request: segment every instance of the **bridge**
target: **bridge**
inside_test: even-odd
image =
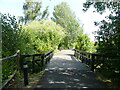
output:
[[[95,70],[100,70],[96,68],[98,67],[97,66],[105,63],[105,62],[103,63],[104,58],[105,57],[98,54],[87,53],[87,52],[75,50],[62,50],[54,55],[53,54],[53,50],[50,51],[42,54],[24,55],[20,55],[19,51],[14,55],[7,58],[3,58],[2,61],[3,62],[4,62],[11,58],[17,57],[17,61],[16,62],[18,67],[17,70],[24,74],[24,82],[25,86],[29,86],[29,79],[28,74],[29,72],[34,73],[37,66],[37,70],[44,71],[43,75],[40,78],[39,76],[39,81],[29,88],[107,88],[107,87],[106,83],[104,83],[96,78]],[[6,81],[8,82],[3,83],[3,88],[12,78],[11,76],[11,78]],[[99,63],[95,63],[95,58],[99,59]],[[24,59],[27,58],[31,58],[32,56],[32,60]],[[100,57],[102,61],[101,63],[100,61]],[[38,57],[39,55],[39,58],[35,58]],[[13,78],[15,74],[15,73],[14,73]],[[14,71],[16,72],[16,70]],[[29,69],[30,68],[32,69]]]
[[[72,55],[74,55],[74,51],[70,50],[62,50],[62,51],[53,56],[53,57],[45,70],[45,72],[41,78],[41,79],[37,84],[35,87],[36,88],[106,88],[106,87],[105,83],[103,83],[100,81],[96,79],[95,80],[95,75],[91,70],[90,68],[85,65],[86,64],[81,63],[81,61],[77,59]]]

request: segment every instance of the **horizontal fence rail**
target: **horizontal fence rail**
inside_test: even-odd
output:
[[[18,50],[15,54],[8,57],[4,58],[1,59],[2,63],[4,63],[8,61],[14,61],[15,66],[14,70],[12,74],[10,74],[10,77],[3,81],[5,82],[2,83],[2,87],[1,85],[0,90],[8,84],[14,77],[17,71],[19,71],[21,75],[22,73],[24,76],[24,84],[25,86],[28,85],[29,81],[28,83],[29,80],[28,73],[33,73],[37,71],[38,69],[38,71],[42,71],[45,67],[45,65],[49,62],[53,55],[54,50],[51,50],[45,53],[35,54],[30,54],[26,55],[28,54],[22,55],[20,54],[20,50]]]
[[[2,58],[1,62],[2,60],[2,63],[6,63],[6,61],[12,61],[13,58],[15,58],[14,61],[17,65],[19,61],[18,60],[20,54],[20,50],[16,50],[18,51],[13,55],[5,58]],[[15,67],[17,68],[13,71],[14,72],[9,75],[11,76],[4,80],[4,82],[2,84],[2,86],[0,88],[1,89],[4,87],[12,80],[16,73],[18,69],[18,67]],[[7,68],[9,68],[8,66]],[[18,66],[19,66],[19,65],[18,64]]]
[[[20,61],[21,67],[22,72],[23,70],[24,76],[24,84],[25,86],[29,84],[29,78],[28,73],[34,73],[38,71],[42,71],[47,63],[49,62],[53,55],[53,51],[55,50],[52,50],[45,53],[41,54],[24,55],[21,55],[21,63]]]
[[[3,62],[12,58],[16,57],[17,55],[17,53],[13,55],[2,59],[2,63]]]
[[[111,60],[112,57],[111,57],[104,55],[93,53],[91,53],[79,50],[75,49],[73,50],[75,51],[74,55],[76,58],[81,60],[82,62],[83,63],[84,63],[90,67],[93,72],[99,70],[101,67],[106,66],[109,68],[111,67],[107,66],[108,65],[107,62]]]
[[[119,87],[120,80],[119,82],[120,72],[120,59],[119,55],[108,55],[110,56],[106,55],[102,55],[94,53],[90,53],[75,49],[74,48],[75,53],[74,51],[74,56],[83,63],[84,63],[89,67],[90,67],[93,72],[97,72],[108,79],[114,82],[115,80],[116,82],[116,83]]]

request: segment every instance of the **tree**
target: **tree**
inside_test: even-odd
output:
[[[11,55],[15,53],[18,48],[19,50],[18,46],[20,46],[20,37],[21,39],[20,35],[22,28],[18,26],[15,16],[11,16],[9,13],[8,15],[0,13],[1,20],[2,32],[2,57],[5,57]]]
[[[75,48],[76,49],[89,52],[94,52],[93,47],[94,47],[94,43],[90,42],[90,37],[89,39],[88,35],[84,34],[79,34],[77,40]]]
[[[99,53],[104,54],[112,58],[110,59],[112,60],[108,60],[108,63],[107,61],[105,68],[107,68],[103,70],[105,70],[104,76],[108,76],[106,77],[109,78],[114,82],[115,80],[115,84],[119,84],[120,79],[118,77],[120,74],[120,2],[112,2],[108,1],[110,2],[88,2],[84,3],[84,11],[87,11],[91,5],[93,5],[96,11],[97,12],[101,14],[103,14],[106,9],[109,9],[110,13],[111,12],[107,17],[106,15],[106,19],[99,22],[95,22],[95,25],[98,26],[99,26],[99,30],[96,31],[96,36],[97,34],[96,38],[98,46],[97,51]],[[108,67],[109,65],[109,69]],[[119,85],[118,86],[119,88]]]
[[[88,11],[86,10],[91,6],[89,5],[94,5],[95,8],[97,12],[100,12],[98,13],[103,14],[106,9],[109,9],[111,12],[109,16],[106,16],[106,20],[102,20],[101,22],[95,22],[95,25],[98,26],[99,26],[99,30],[97,31],[96,32],[97,35],[96,38],[98,41],[98,47],[97,49],[98,53],[103,53],[101,54],[105,53],[104,54],[116,57],[120,57],[120,44],[119,46],[120,40],[120,29],[119,31],[120,27],[119,28],[120,20],[120,12],[119,7],[120,9],[120,3],[118,2],[86,2],[84,5],[85,8],[84,11]]]
[[[56,24],[56,23],[51,20],[44,20],[44,19],[40,21],[33,21],[28,24],[29,25],[24,25],[23,28],[25,29],[24,33],[23,37],[24,35],[24,41],[22,42],[26,44],[26,48],[25,46],[23,50],[25,50],[23,51],[30,54],[31,53],[41,53],[46,52],[52,49],[54,49],[54,50],[58,48],[58,46],[60,43],[62,39],[63,37],[64,39],[64,30],[61,26]]]
[[[11,16],[10,14],[4,14],[0,13],[0,18],[1,20],[0,25],[2,28],[1,27],[2,31],[1,30],[2,34],[2,51],[1,49],[2,54],[2,58],[3,58],[7,57],[16,53],[16,51],[20,49],[21,45],[21,34],[22,28],[20,27],[19,26],[17,23],[15,16]],[[11,77],[11,75],[14,71],[14,70],[16,67],[16,60],[15,58],[11,58],[13,59],[7,60],[4,62],[2,62],[2,82],[3,82],[7,79],[9,78],[7,77]]]
[[[46,8],[42,13],[41,11],[42,5],[41,7],[42,3],[43,2],[36,2],[33,0],[25,0],[25,2],[23,6],[24,13],[24,17],[20,16],[19,21],[19,22],[23,23],[23,20],[25,24],[32,21],[36,19],[40,20],[44,18],[47,18],[49,14],[48,11],[48,5]]]
[[[63,40],[63,42],[61,42],[64,46],[64,47],[68,48],[72,46],[72,48],[75,41],[76,41],[78,32],[82,31],[81,30],[80,26],[78,22],[75,17],[75,16],[70,8],[66,2],[62,2],[61,4],[55,6],[54,9],[52,20],[56,22],[58,24],[60,24],[64,29],[65,27],[66,36]]]

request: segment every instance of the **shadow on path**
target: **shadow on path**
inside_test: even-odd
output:
[[[73,55],[74,52],[70,50],[62,50],[62,51],[55,55],[53,57],[45,70],[45,73],[43,75],[41,80],[37,83],[36,88],[106,88],[106,87],[105,83],[102,83],[102,82],[95,79],[95,74],[89,69],[91,68],[86,67],[86,66],[76,59],[75,58]]]

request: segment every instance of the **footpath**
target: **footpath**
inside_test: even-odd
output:
[[[88,68],[85,64],[81,63],[81,61],[76,59],[73,55],[74,55],[74,51],[70,50],[62,50],[62,51],[53,56],[53,57],[50,61],[50,62],[47,66],[45,70],[45,72],[42,77],[40,81],[37,84],[35,88],[107,88],[105,83],[102,82],[96,79],[95,75],[96,74],[92,72],[89,67]]]

